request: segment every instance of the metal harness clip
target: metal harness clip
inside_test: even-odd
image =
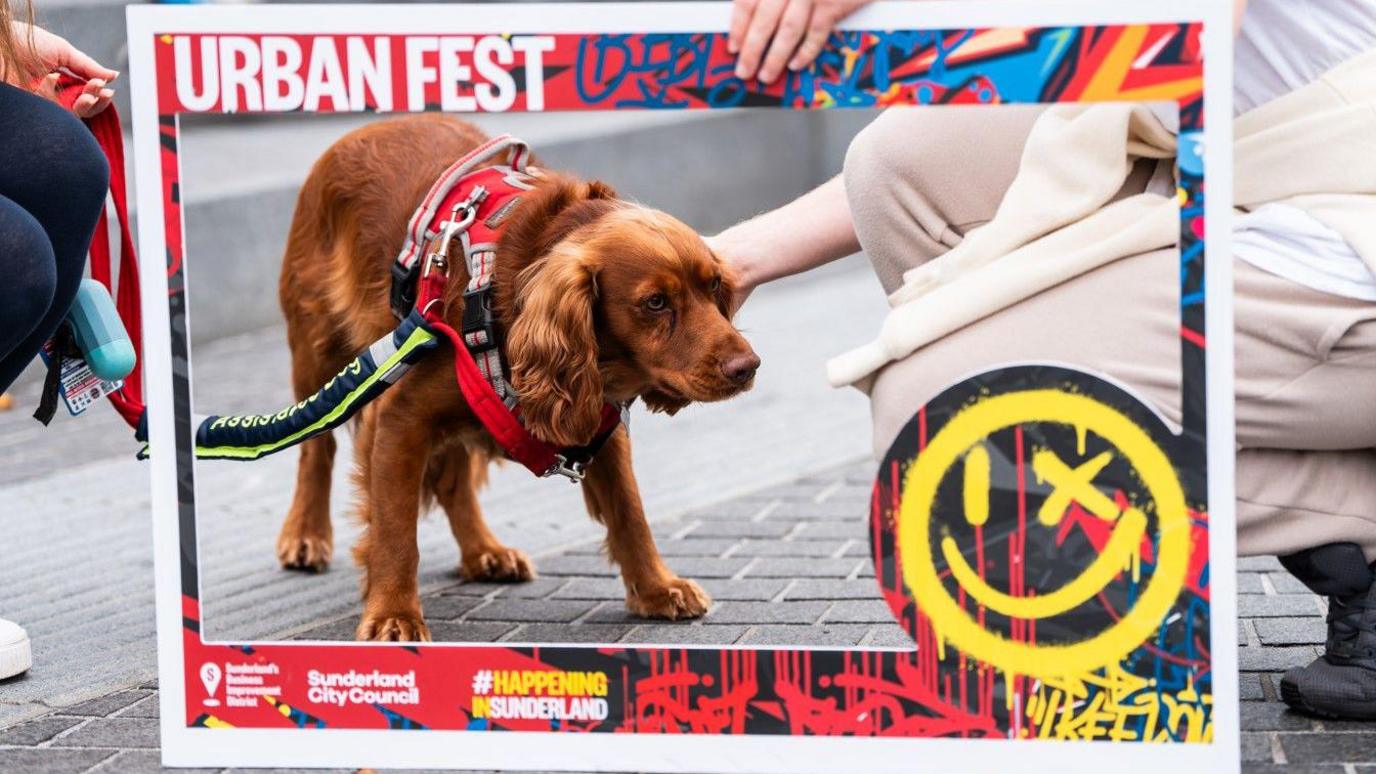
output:
[[[447,273],[450,244],[455,236],[466,231],[476,218],[478,206],[487,196],[488,192],[482,185],[475,187],[468,197],[453,206],[450,218],[443,223],[433,250],[426,255],[425,263],[421,276],[429,275],[432,267]]]
[[[568,459],[565,455],[555,454],[556,463],[546,472],[544,476],[560,475],[569,479],[571,483],[581,483],[586,475],[586,463]]]

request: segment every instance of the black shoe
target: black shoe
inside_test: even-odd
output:
[[[1328,596],[1327,637],[1325,653],[1308,666],[1293,668],[1283,676],[1280,686],[1281,697],[1292,709],[1320,717],[1356,720],[1376,720],[1376,574],[1367,563],[1361,548],[1351,542],[1321,546],[1280,558],[1282,565],[1314,592]]]

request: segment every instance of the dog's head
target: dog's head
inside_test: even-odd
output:
[[[523,419],[534,434],[552,443],[571,446],[588,442],[597,429],[602,403],[640,397],[650,409],[672,414],[690,402],[723,400],[751,388],[760,360],[731,322],[728,306],[733,290],[730,268],[714,255],[696,232],[668,214],[620,201],[606,185],[548,176],[520,207],[501,244],[506,255],[525,253],[531,259],[498,295],[498,313],[507,324],[507,347],[511,382],[520,396]]]

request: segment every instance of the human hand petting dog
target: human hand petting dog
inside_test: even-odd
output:
[[[115,91],[107,86],[119,76],[118,72],[104,66],[62,37],[36,26],[31,26],[23,22],[14,22],[14,36],[17,41],[31,41],[34,54],[38,59],[44,74],[33,90],[42,96],[55,99],[63,70],[86,81],[81,93],[71,107],[72,113],[83,120],[103,112],[111,103]]]
[[[784,71],[785,66],[792,71],[802,70],[812,63],[823,49],[828,37],[840,21],[872,0],[734,0],[727,49],[738,57],[735,75],[745,81],[756,77],[765,84],[773,83]]]
[[[705,240],[712,252],[730,268],[733,280],[730,312],[734,315],[756,287],[767,282],[803,272],[860,251],[843,178],[838,175],[827,182],[787,204],[743,222]]]

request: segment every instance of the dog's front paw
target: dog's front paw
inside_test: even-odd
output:
[[[398,642],[420,641],[427,642],[431,640],[430,632],[421,615],[411,613],[371,615],[365,613],[356,629],[356,640],[365,641]]]
[[[330,536],[309,534],[302,530],[292,529],[289,523],[283,529],[279,536],[276,549],[278,560],[284,568],[320,572],[326,569],[332,557],[332,541]]]
[[[524,582],[533,579],[536,575],[533,564],[527,555],[521,550],[498,546],[494,548],[464,554],[461,559],[460,576],[467,581],[510,582]]]
[[[695,581],[674,577],[661,585],[655,586],[637,587],[633,593],[628,596],[626,603],[629,610],[639,616],[649,618],[660,618],[672,620],[697,618],[705,614],[711,604],[711,598]]]

